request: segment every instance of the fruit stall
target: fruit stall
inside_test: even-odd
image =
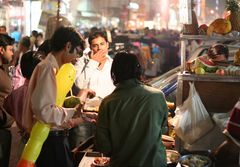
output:
[[[176,150],[180,152],[180,153],[188,151],[191,152],[200,151],[207,152],[216,148],[225,140],[226,136],[222,133],[222,129],[214,122],[213,115],[216,114],[220,114],[229,113],[236,103],[240,97],[240,71],[238,51],[235,53],[233,62],[232,62],[226,67],[218,66],[214,66],[210,63],[206,62],[200,58],[194,59],[194,64],[186,61],[186,44],[188,40],[200,40],[204,42],[210,42],[215,43],[229,40],[238,41],[240,40],[240,37],[224,36],[193,35],[181,35],[181,72],[178,76],[178,80],[176,100],[176,106],[182,106],[187,99],[189,95],[190,86],[189,83],[194,83],[195,88],[200,97],[200,98],[208,113],[214,123],[214,126],[209,132],[202,136],[194,142],[190,144],[183,140],[179,138],[176,132]],[[236,45],[237,48],[240,48],[240,46]]]

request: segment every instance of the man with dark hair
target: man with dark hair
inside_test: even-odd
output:
[[[30,80],[27,93],[26,100],[24,104],[23,116],[22,122],[24,126],[30,134],[30,132],[32,127],[36,120],[51,125],[51,129],[47,139],[44,143],[40,154],[36,162],[36,167],[51,167],[55,166],[60,167],[73,167],[73,161],[68,141],[68,131],[69,125],[68,121],[72,118],[75,113],[75,111],[80,112],[80,108],[67,108],[61,107],[56,105],[57,88],[55,76],[62,65],[66,63],[69,63],[78,57],[82,55],[83,45],[84,47],[84,41],[81,36],[74,28],[70,27],[59,27],[55,32],[52,37],[50,41],[51,45],[51,51],[46,58],[39,63],[36,67]],[[80,118],[82,118],[80,113]]]
[[[89,38],[89,42],[91,51],[86,55],[82,56],[84,57],[79,58],[76,64],[77,74],[75,83],[78,88],[80,89],[89,88],[96,92],[96,96],[103,98],[112,92],[115,87],[112,83],[111,77],[110,74],[110,70],[112,63],[112,58],[108,55],[108,51],[109,45],[106,34],[105,33],[100,31],[97,31],[92,34],[90,34]]]
[[[110,95],[103,99],[99,109],[96,133],[96,149],[101,152],[111,157],[110,164],[111,167],[133,166],[142,167],[163,167],[167,166],[166,161],[166,154],[164,146],[161,139],[162,129],[167,122],[168,107],[167,106],[164,95],[160,90],[145,85],[140,81],[143,71],[140,63],[136,55],[125,52],[121,52],[116,54],[113,60],[111,71],[111,75],[116,89]]]
[[[77,72],[75,84],[79,89],[91,89],[96,93],[96,97],[91,101],[95,101],[95,105],[100,102],[100,100],[108,95],[113,91],[115,87],[112,82],[110,74],[110,71],[112,63],[112,58],[108,55],[108,51],[109,45],[107,38],[106,33],[101,31],[95,31],[89,36],[88,40],[90,45],[90,51],[82,57],[78,59],[75,65]],[[95,124],[87,122],[71,130],[70,137],[70,144],[73,148],[91,136],[95,134]],[[97,107],[99,106],[94,106]]]
[[[9,36],[5,34],[0,34],[0,141],[0,166],[7,167],[8,167],[11,147],[11,134],[10,130],[7,129],[11,127],[13,121],[9,114],[7,113],[3,107],[4,98],[12,91],[11,80],[7,72],[4,67],[4,65],[8,64],[12,60],[13,54],[13,49],[14,39],[13,39]]]
[[[7,31],[7,29],[5,25],[1,25],[0,28],[0,34],[8,34]]]
[[[13,88],[14,90],[19,87],[23,85],[25,81],[25,77],[22,75],[19,63],[23,54],[30,50],[31,43],[30,41],[30,37],[26,36],[25,36],[23,37],[22,37],[18,45],[18,47],[14,55],[13,61],[10,63],[14,66],[16,66],[14,72],[13,70],[12,78],[12,82]]]

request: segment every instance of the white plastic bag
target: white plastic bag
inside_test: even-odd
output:
[[[213,128],[214,128],[214,125],[209,115],[209,114],[203,104],[195,88],[194,83],[189,83],[190,88],[189,91],[189,95],[187,99],[184,102],[182,106],[177,107],[176,112],[176,119],[175,126],[174,128],[177,135],[180,139],[189,144],[192,144],[205,135]]]

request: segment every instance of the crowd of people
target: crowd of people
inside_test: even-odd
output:
[[[33,31],[30,37],[26,36],[22,37],[17,43],[6,31],[0,33],[0,102],[0,136],[1,140],[0,145],[0,166],[8,167],[11,147],[11,135],[10,128],[15,120],[20,132],[21,139],[19,142],[19,146],[15,148],[18,152],[19,164],[21,161],[24,148],[29,141],[30,134],[36,122],[40,122],[50,126],[50,131],[48,136],[35,163],[37,167],[57,166],[61,167],[72,167],[76,165],[70,151],[91,136],[95,136],[96,143],[95,149],[110,156],[112,166],[123,166],[127,165],[140,166],[148,165],[153,166],[166,166],[166,161],[165,148],[161,141],[162,128],[166,123],[168,111],[164,95],[161,91],[147,86],[142,81],[144,69],[142,65],[142,60],[139,56],[130,52],[118,52],[113,58],[108,55],[109,45],[109,39],[104,31],[95,30],[90,33],[87,40],[74,28],[61,26],[55,31],[50,39],[44,41],[42,33],[38,33]],[[57,87],[56,75],[61,67],[68,63],[72,63],[76,71],[76,78],[72,90],[73,94],[78,97],[83,104],[88,98],[97,98],[102,101],[98,111],[99,115],[94,112],[83,112],[82,105],[77,105],[71,109],[56,105]],[[127,156],[133,154],[135,149],[139,149],[139,154],[126,162],[124,156],[117,156],[119,154]],[[145,132],[141,130],[144,123]],[[129,145],[136,144],[129,149]]]

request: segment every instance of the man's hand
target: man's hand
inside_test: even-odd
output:
[[[107,58],[106,56],[108,51],[102,50],[100,50],[94,54],[95,53],[91,52],[90,58],[100,63],[100,64],[105,62]]]
[[[80,90],[77,96],[80,98],[81,102],[85,103],[83,102],[85,102],[87,98],[91,98],[95,97],[96,94],[93,90],[89,89],[84,89]]]
[[[82,117],[85,121],[90,122],[96,122],[98,115],[98,113],[92,112],[82,112]]]

